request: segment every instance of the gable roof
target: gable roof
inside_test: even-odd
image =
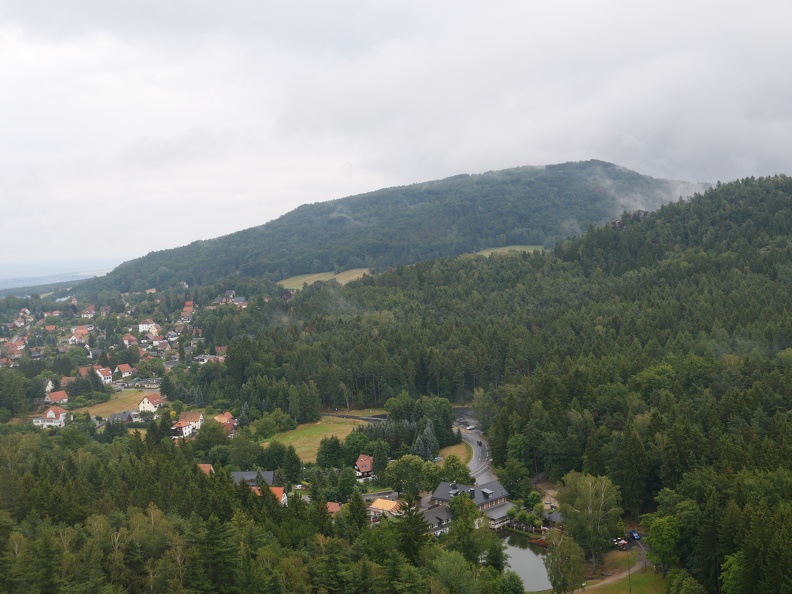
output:
[[[359,472],[363,473],[366,472],[372,472],[373,468],[373,457],[365,454],[360,454],[355,464],[355,466]]]
[[[341,504],[337,502],[329,501],[325,503],[328,511],[331,515],[335,515],[337,513],[341,510]]]
[[[50,402],[54,403],[59,402],[68,402],[68,393],[64,390],[60,390],[52,392],[48,395],[46,399]]]
[[[212,464],[199,463],[198,466],[201,471],[208,475],[214,474],[214,470]]]
[[[373,501],[368,507],[374,510],[392,513],[397,512],[401,506],[401,502],[382,498],[378,498]]]
[[[66,410],[58,406],[52,406],[47,409],[42,416],[45,417],[53,417],[57,418],[62,415],[64,415],[68,412]]]
[[[179,417],[179,421],[182,421],[191,423],[195,423],[199,422],[203,420],[203,414],[199,411],[183,411]]]

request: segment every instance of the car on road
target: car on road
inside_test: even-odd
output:
[[[641,537],[639,533],[638,532],[633,530],[629,532],[629,536],[634,540],[640,540]]]
[[[465,427],[468,430],[474,430],[475,428],[475,426],[473,425],[469,425]]]

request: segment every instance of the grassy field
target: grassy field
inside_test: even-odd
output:
[[[289,278],[279,281],[279,284],[286,288],[293,290],[300,290],[306,283],[310,285],[318,281],[326,281],[334,278],[339,284],[343,285],[354,280],[356,280],[369,273],[369,269],[361,268],[348,270],[337,274],[330,272],[326,272],[293,276]]]
[[[661,574],[653,571],[650,569],[644,570],[642,569],[630,575],[629,582],[627,577],[616,582],[593,589],[599,594],[622,594],[631,590],[634,594],[661,594],[664,592],[665,584]]]
[[[83,413],[88,411],[92,417],[97,416],[104,418],[108,418],[111,414],[135,410],[145,394],[153,393],[147,390],[124,390],[114,395],[110,401],[85,408],[77,409],[71,412],[78,413]]]
[[[475,253],[478,255],[489,256],[496,253],[534,251],[540,251],[544,249],[543,246],[535,245],[512,245],[493,248],[486,248]]]
[[[462,443],[451,446],[441,449],[439,455],[444,459],[438,463],[441,467],[444,463],[446,457],[452,454],[456,455],[462,463],[467,464],[470,460],[472,456],[472,448],[468,443],[463,441]]]
[[[358,426],[366,423],[360,420],[332,417],[323,417],[319,422],[302,425],[293,430],[276,434],[272,439],[277,440],[286,445],[293,445],[301,460],[305,462],[315,462],[317,453],[321,439],[333,435],[342,440]]]

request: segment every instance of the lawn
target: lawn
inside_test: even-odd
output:
[[[461,443],[441,449],[439,455],[444,459],[437,464],[442,466],[449,455],[453,454],[457,456],[463,464],[467,464],[470,460],[472,456],[472,448],[468,443],[463,441]]]
[[[634,594],[663,594],[665,586],[662,574],[649,569],[645,570],[641,568],[629,576],[629,582],[627,577],[616,582],[592,589],[599,594],[622,594],[631,590]]]
[[[279,281],[279,284],[286,288],[294,290],[298,290],[302,289],[304,284],[310,285],[318,281],[326,281],[334,278],[339,284],[343,285],[354,280],[356,280],[369,273],[369,269],[361,268],[348,270],[337,274],[331,272],[327,272],[299,275],[295,276]]]
[[[286,445],[293,445],[300,459],[305,462],[315,462],[321,438],[334,435],[343,440],[357,426],[365,424],[365,421],[327,416],[315,423],[302,425],[293,430],[276,434],[272,439],[277,440]]]
[[[103,418],[109,418],[110,414],[136,410],[138,405],[145,395],[153,392],[143,390],[124,390],[116,394],[107,402],[84,408],[76,409],[72,412],[76,414],[81,413],[89,412],[92,417],[99,416]]]

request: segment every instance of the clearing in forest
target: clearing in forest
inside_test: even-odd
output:
[[[324,416],[319,422],[301,425],[293,430],[275,434],[272,439],[279,441],[285,445],[293,445],[298,455],[303,462],[315,462],[321,438],[334,435],[342,440],[358,426],[366,423],[361,420]]]
[[[299,275],[284,279],[277,283],[288,289],[294,290],[298,290],[302,289],[304,284],[308,284],[309,286],[318,281],[326,281],[334,278],[339,284],[343,285],[354,280],[361,278],[365,275],[370,273],[370,270],[366,268],[358,268],[341,272],[337,274],[331,271],[318,273]]]

